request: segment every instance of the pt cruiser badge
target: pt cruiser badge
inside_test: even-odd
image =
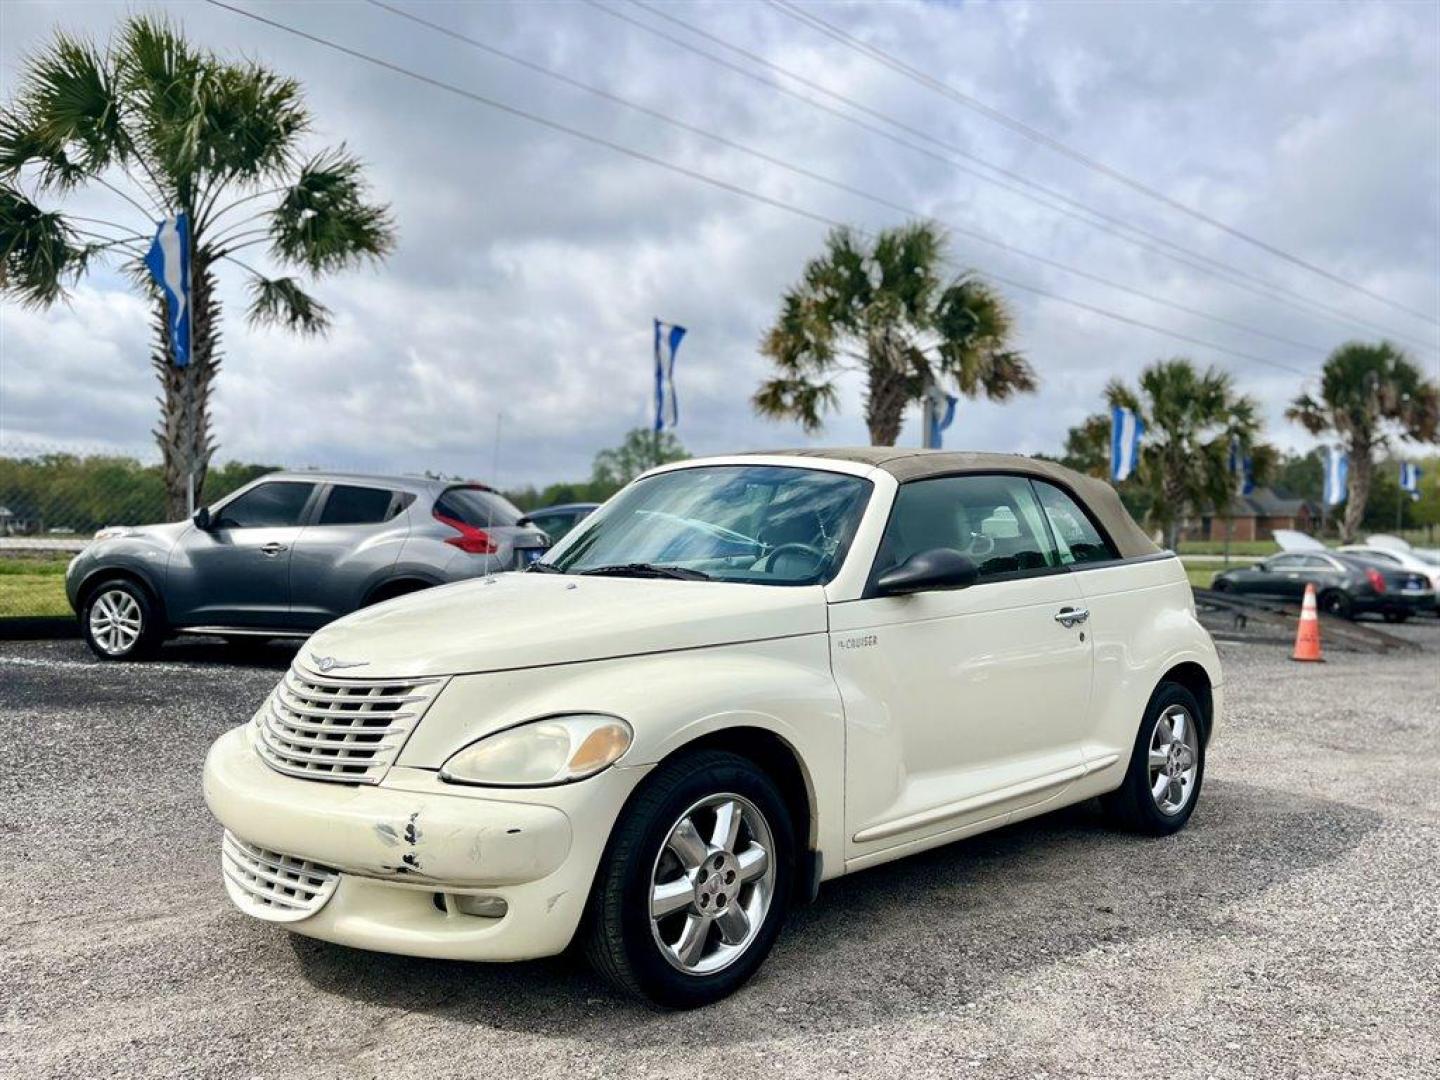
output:
[[[669,1007],[701,1006],[738,989],[765,960],[791,906],[813,898],[819,882],[1097,796],[1118,826],[1159,836],[1181,830],[1198,804],[1208,743],[1222,710],[1221,672],[1178,558],[1154,548],[1107,485],[1046,462],[1011,456],[869,448],[688,461],[654,470],[631,484],[526,571],[416,594],[354,613],[319,631],[250,722],[222,736],[209,751],[203,782],[208,805],[224,827],[220,864],[227,893],[243,912],[331,943],[422,956],[499,962],[557,954],[578,938],[599,970],[621,988]]]

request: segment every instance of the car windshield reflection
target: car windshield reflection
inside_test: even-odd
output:
[[[828,582],[838,572],[872,488],[868,480],[837,472],[781,466],[707,466],[674,470],[644,479],[623,490],[545,561],[565,573],[655,577],[667,576],[774,585],[804,585]]]

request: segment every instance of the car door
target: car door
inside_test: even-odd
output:
[[[252,486],[214,508],[208,528],[191,527],[172,556],[167,576],[167,610],[173,622],[180,625],[292,628],[290,576],[292,551],[303,530],[317,491],[316,483],[291,480],[266,480]]]
[[[846,860],[861,860],[947,839],[1002,821],[1012,812],[1054,798],[1083,773],[1093,659],[1077,582],[1061,564],[1029,479],[999,474],[932,478],[900,486],[865,597],[831,606],[832,663],[846,711]],[[873,595],[876,575],[920,552],[943,547],[962,551],[977,562],[980,578],[968,588],[900,596]]]
[[[1302,554],[1287,554],[1274,557],[1267,562],[1268,572],[1266,579],[1267,595],[1285,599],[1298,599],[1303,595],[1306,583],[1314,579],[1316,568],[1315,563],[1322,562],[1315,557]]]
[[[358,483],[328,484],[318,498],[319,509],[295,543],[291,568],[291,616],[297,626],[314,629],[359,607],[372,590],[383,583],[395,565],[410,530],[404,512],[415,497],[384,486]]]

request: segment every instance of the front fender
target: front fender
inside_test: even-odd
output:
[[[620,716],[630,722],[636,737],[621,764],[638,766],[656,763],[703,737],[728,729],[753,727],[773,734],[793,750],[810,792],[816,841],[828,864],[839,866],[843,858],[844,724],[839,694],[830,671],[827,636],[819,634],[602,661],[453,677],[401,752],[397,765],[437,770],[449,756],[480,737],[529,720],[562,713],[595,712]]]
[[[69,566],[66,577],[66,593],[71,606],[78,612],[81,598],[92,584],[108,573],[117,572],[140,580],[163,606],[166,566],[171,545],[145,536],[130,536],[95,542],[84,549]]]

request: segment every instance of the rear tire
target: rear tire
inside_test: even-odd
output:
[[[1102,797],[1102,804],[1111,820],[1122,829],[1155,836],[1171,835],[1186,825],[1198,801],[1204,775],[1205,749],[1200,720],[1202,713],[1195,695],[1178,683],[1162,682],[1151,697],[1138,731],[1122,787]]]
[[[691,1008],[717,1001],[741,987],[762,964],[783,924],[794,876],[795,840],[791,815],[775,783],[751,761],[726,751],[699,751],[660,765],[624,810],[613,831],[594,886],[587,915],[587,955],[597,971],[622,990],[665,1008]]]
[[[1384,620],[1389,623],[1405,623],[1410,617],[1411,612],[1400,610],[1388,610],[1384,612]]]
[[[101,582],[87,592],[80,614],[81,627],[86,643],[97,657],[106,661],[126,661],[142,659],[153,655],[164,635],[165,627],[157,605],[147,590],[129,579],[113,578]]]

